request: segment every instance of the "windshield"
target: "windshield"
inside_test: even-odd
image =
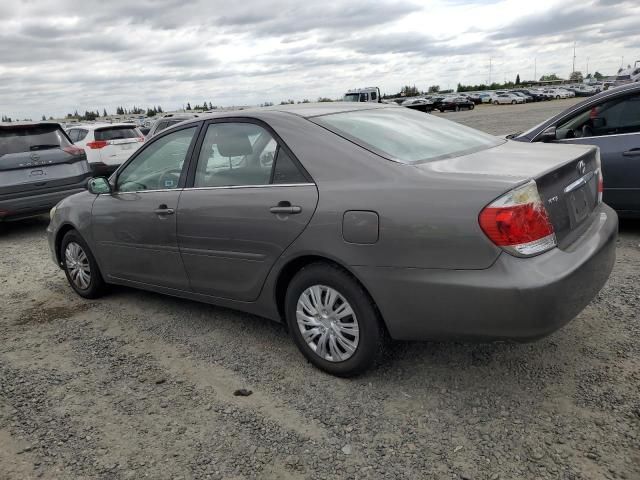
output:
[[[345,94],[343,98],[343,101],[358,102],[359,100],[359,93],[347,93],[349,94]]]
[[[315,117],[310,120],[365,148],[386,158],[404,163],[411,164],[448,157],[458,156],[493,147],[504,142],[504,140],[453,122],[402,107],[390,107],[331,114]]]
[[[56,148],[70,147],[70,143],[60,128],[56,125],[33,125],[35,126],[13,127],[5,129],[0,129],[0,156],[17,153],[35,151]]]

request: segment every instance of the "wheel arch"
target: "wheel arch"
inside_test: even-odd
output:
[[[70,223],[66,223],[61,225],[56,234],[54,242],[56,262],[60,267],[62,262],[61,255],[61,248],[62,240],[67,233],[74,230],[78,231],[74,225]]]
[[[282,322],[286,328],[287,323],[285,317],[285,300],[287,288],[293,278],[302,268],[315,263],[324,263],[335,266],[342,270],[360,285],[367,294],[380,318],[386,335],[390,335],[384,318],[374,299],[366,286],[358,277],[358,276],[345,265],[337,260],[318,254],[305,254],[289,260],[280,270],[277,275],[274,289],[274,293],[277,311],[281,319],[285,320]]]

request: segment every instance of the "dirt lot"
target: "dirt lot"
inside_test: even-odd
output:
[[[640,222],[623,222],[618,248],[618,260],[610,281],[592,304],[564,329],[537,343],[522,345],[473,345],[444,343],[394,344],[381,367],[356,380],[342,380],[325,375],[307,364],[279,325],[255,317],[205,305],[122,288],[99,301],[83,301],[75,295],[49,257],[45,237],[46,218],[0,226],[0,479],[52,478],[207,478],[326,479],[337,478],[408,479],[640,479]],[[481,107],[471,112],[449,113],[443,116],[499,134],[529,127],[565,107],[571,100],[530,105]],[[233,396],[240,387],[254,391],[251,396]]]

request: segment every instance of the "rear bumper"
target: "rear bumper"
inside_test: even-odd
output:
[[[451,338],[490,340],[531,340],[550,334],[570,321],[595,297],[607,280],[614,265],[618,223],[616,213],[603,203],[587,231],[567,249],[561,250],[557,248],[533,258],[517,258],[505,253],[501,254],[493,266],[484,270],[436,270],[371,267],[355,267],[354,271],[369,290],[380,310],[392,338],[406,340],[421,340]]]
[[[30,192],[22,196],[15,196],[14,198],[6,199],[0,198],[0,221],[18,220],[35,216],[45,213],[48,213],[51,208],[65,198],[71,195],[82,191],[86,189],[87,177],[77,183],[66,186],[53,192]]]

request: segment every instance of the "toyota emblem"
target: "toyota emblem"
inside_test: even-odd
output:
[[[584,161],[582,160],[580,160],[577,164],[577,170],[580,175],[584,175],[586,171],[586,165]]]

